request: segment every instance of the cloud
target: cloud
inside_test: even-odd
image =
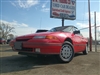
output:
[[[100,12],[96,12],[96,22],[99,26],[100,24]],[[95,12],[91,11],[91,23],[94,23],[94,13]],[[85,16],[88,20],[88,11],[85,15]]]
[[[83,23],[78,22],[75,24],[79,26],[77,27],[83,28],[88,27],[88,24],[86,23],[83,24]]]
[[[17,0],[17,2],[15,1],[16,2],[11,2],[12,5],[16,7],[19,6],[21,8],[29,8],[33,6],[38,4],[39,2],[39,0]]]
[[[78,28],[78,30],[79,28],[84,37],[89,37],[89,24],[87,23],[83,23],[77,22],[76,24]],[[93,39],[95,38],[94,35],[95,30],[94,32],[95,29],[94,28],[94,24],[92,22],[91,24],[92,28],[91,26],[91,31]],[[100,34],[98,33],[99,31],[100,25],[96,25],[99,26],[98,28],[97,26],[97,36]],[[98,37],[98,39],[99,39],[99,38]]]
[[[50,8],[44,8],[40,10],[43,12],[49,12],[50,10]]]
[[[16,4],[15,3],[10,1],[12,5],[16,7]]]
[[[35,33],[37,29],[32,27],[28,27],[24,28],[20,27],[21,28],[15,28],[16,33],[14,34],[18,36],[29,34],[34,33]]]
[[[83,35],[83,36],[88,37],[89,37],[89,30],[88,26],[89,28],[88,16],[89,18],[88,13],[89,12],[85,13],[85,19],[88,21],[83,23],[81,22],[77,22],[76,24],[80,30],[81,29],[82,29],[81,32]],[[100,12],[96,12],[96,25],[99,26],[98,28],[97,26],[97,38],[99,34],[98,32],[100,31],[99,29],[100,29]],[[91,12],[91,26],[94,26],[94,12]],[[95,38],[94,35],[94,27],[91,27],[91,32],[93,39]],[[99,39],[98,37],[97,39]]]
[[[43,12],[47,12],[50,11],[50,8],[47,8],[46,6],[48,2],[51,2],[48,0],[46,1],[44,2],[46,3],[43,3],[41,11]]]
[[[47,1],[46,0],[44,4],[43,2],[42,8],[45,8],[48,2],[51,2],[48,0]]]
[[[76,25],[81,28],[89,27],[89,21],[88,23],[89,20],[88,19],[89,15],[88,17],[88,12],[83,15],[85,15],[85,19],[88,21],[83,23],[81,22],[77,22]],[[96,12],[96,22],[97,26],[100,26],[100,12]],[[91,26],[94,26],[94,12],[91,12]]]
[[[98,23],[100,26],[100,12],[97,12],[96,15],[97,19],[96,17],[97,21],[97,25]]]
[[[18,36],[32,33],[36,33],[34,32],[38,29],[32,27],[28,27],[30,26],[24,23],[18,23],[18,22],[14,20],[13,22],[3,21],[5,20],[0,20],[0,24],[4,23],[5,24],[6,24],[15,28],[15,33],[11,33]]]
[[[21,25],[25,27],[28,27],[28,25],[23,23]]]
[[[17,21],[13,20],[13,22],[3,21],[5,20],[0,20],[0,22],[8,25],[14,27],[28,27],[28,25],[23,23],[18,23]]]
[[[46,6],[46,4],[44,4],[43,3],[42,8],[45,8]]]

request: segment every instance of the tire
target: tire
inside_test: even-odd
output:
[[[59,57],[61,62],[65,62],[68,63],[73,59],[74,55],[74,51],[73,47],[71,43],[67,41],[65,41],[62,46],[60,52]]]
[[[88,45],[86,45],[86,47],[84,51],[83,52],[84,55],[87,55],[88,53]]]

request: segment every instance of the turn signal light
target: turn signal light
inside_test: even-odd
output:
[[[53,36],[46,36],[45,39],[49,39],[58,40],[57,37]]]

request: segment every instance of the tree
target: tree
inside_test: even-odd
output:
[[[1,38],[3,38],[7,39],[7,38],[12,31],[13,33],[15,28],[13,27],[8,23],[3,23],[1,20],[0,22],[0,34]]]
[[[14,37],[14,35],[13,34],[9,34],[8,37],[9,39],[13,39]]]

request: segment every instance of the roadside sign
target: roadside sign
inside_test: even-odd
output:
[[[50,17],[53,18],[67,19],[71,20],[75,20],[76,18],[76,0],[51,0],[50,14]]]

